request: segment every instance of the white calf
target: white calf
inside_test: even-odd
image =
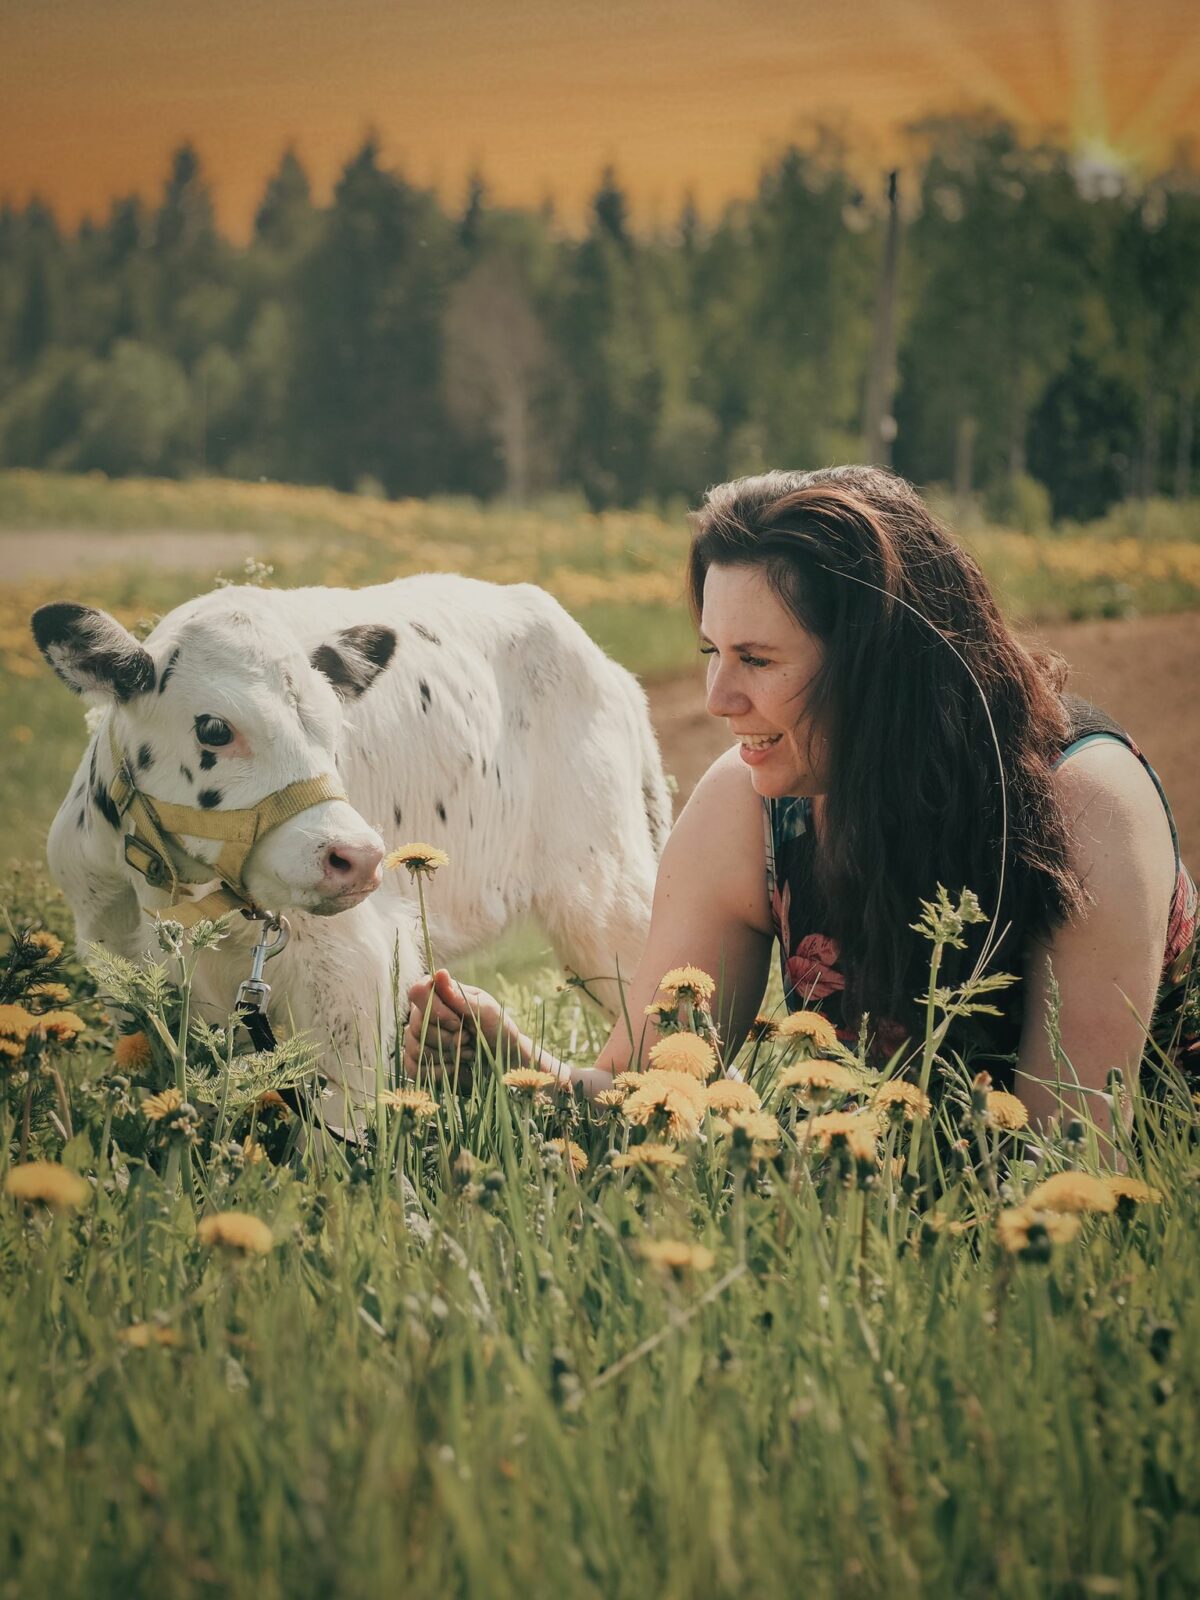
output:
[[[367,1090],[357,1058],[393,1036],[391,968],[395,952],[401,996],[422,969],[413,890],[403,870],[379,885],[382,850],[415,839],[439,845],[451,859],[428,890],[435,953],[452,961],[530,910],[543,922],[561,959],[591,980],[610,1009],[615,1003],[614,973],[630,974],[645,936],[656,863],[670,822],[669,800],[643,694],[633,677],[606,657],[553,599],[533,586],[499,587],[455,576],[430,574],[361,590],[226,588],[182,605],[162,620],[142,645],[105,613],[67,604],[42,607],[32,624],[46,659],[74,691],[104,695],[108,706],[49,834],[49,864],[75,915],[78,937],[138,958],[157,949],[151,920],[172,902],[126,861],[127,822],[109,797],[118,752],[147,801],[219,812],[247,808],[301,780],[337,777],[347,799],[323,798],[282,822],[251,847],[240,880],[255,904],[289,915],[293,939],[269,971],[275,1026],[313,1028],[330,1038],[324,1072],[354,1097]],[[210,1019],[223,1022],[231,1007],[257,926],[237,919],[236,935],[201,960],[197,996]],[[219,843],[182,832],[170,842],[176,865],[217,862]]]

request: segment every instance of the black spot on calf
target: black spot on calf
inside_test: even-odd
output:
[[[197,797],[200,807],[204,809],[213,809],[219,806],[222,798],[222,792],[216,789],[206,789],[199,792]]]
[[[423,710],[428,712],[431,702],[431,691],[427,682],[420,679],[419,687]]]
[[[401,808],[398,804],[393,807],[394,822],[396,826],[400,827],[402,823],[402,813]]]
[[[333,639],[316,647],[310,657],[311,665],[323,674],[342,698],[358,698],[390,662],[395,649],[396,639],[393,629],[381,625],[363,624],[343,629]]]
[[[181,764],[180,769],[181,774],[189,785],[194,782],[194,776],[191,770],[188,766]]]
[[[415,632],[429,643],[436,645],[440,644],[440,640],[438,636],[422,624],[418,622],[413,622],[412,626]]]
[[[136,759],[136,763],[139,770],[144,771],[148,770],[153,763],[153,753],[151,747],[148,743],[143,743],[139,748]]]
[[[158,684],[158,694],[162,694],[174,670],[180,655],[180,647],[176,647],[171,654],[164,669]]]
[[[214,752],[210,750],[203,750],[200,755],[199,764],[202,771],[207,771],[212,769],[216,763],[216,756]]]
[[[97,807],[106,820],[114,830],[120,831],[120,815],[107,790],[103,785],[97,784],[93,791],[93,799]]]
[[[441,821],[445,824],[447,816],[444,804],[439,800],[435,806],[436,813]]]

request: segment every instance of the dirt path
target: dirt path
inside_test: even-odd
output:
[[[1104,708],[1129,730],[1156,769],[1168,793],[1179,830],[1184,856],[1194,870],[1200,863],[1200,787],[1197,783],[1197,750],[1200,745],[1200,613],[1189,613],[1118,621],[1097,621],[1046,626],[1033,637],[1063,654],[1071,666],[1070,688]],[[698,671],[648,686],[651,710],[668,770],[679,780],[681,803],[709,763],[729,745],[723,726],[706,715],[703,706],[702,674]]]

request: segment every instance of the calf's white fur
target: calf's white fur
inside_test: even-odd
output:
[[[224,809],[250,806],[291,782],[336,771],[350,803],[327,801],[282,824],[253,847],[243,878],[258,903],[290,917],[292,942],[268,969],[273,1023],[315,1031],[329,1042],[322,1070],[338,1092],[326,1112],[333,1127],[347,1120],[343,1095],[359,1101],[375,1087],[360,1065],[394,1037],[391,966],[396,959],[401,998],[423,968],[414,892],[406,872],[389,873],[374,894],[362,872],[347,889],[328,866],[331,848],[372,863],[379,850],[417,839],[441,846],[451,859],[427,891],[436,957],[450,962],[530,911],[542,920],[562,960],[590,979],[609,1008],[616,1006],[615,972],[631,973],[646,933],[657,859],[669,825],[670,803],[643,693],[633,677],[606,657],[551,597],[531,585],[500,587],[450,575],[427,575],[360,590],[225,588],[180,606],[161,621],[142,646],[105,613],[67,605],[42,608],[33,623],[46,659],[76,692],[101,695],[107,708],[49,833],[49,864],[72,909],[81,943],[98,942],[135,959],[158,951],[152,921],[169,903],[124,860],[124,828],[106,797],[113,774],[110,725],[143,793],[161,800]],[[226,1020],[256,929],[237,918],[234,936],[199,960],[196,998],[211,1021]],[[204,861],[215,861],[217,844],[184,836],[184,849]],[[222,744],[200,742],[216,728]]]

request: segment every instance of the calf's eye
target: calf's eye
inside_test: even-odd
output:
[[[210,747],[220,747],[230,744],[234,737],[234,731],[230,725],[221,718],[208,715],[200,715],[195,718],[195,731],[198,742],[202,745]]]

